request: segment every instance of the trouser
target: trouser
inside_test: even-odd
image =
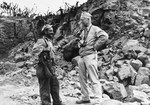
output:
[[[53,105],[61,105],[61,101],[59,95],[59,82],[56,76],[52,76],[51,78],[38,78],[39,84],[40,95],[41,99],[42,105],[51,105],[51,99],[50,94],[52,97],[53,101]]]
[[[87,85],[87,82],[88,76],[92,84],[93,90],[95,97],[99,98],[100,100],[102,97],[102,89],[101,85],[99,81],[98,75],[97,72],[98,74],[97,63],[97,54],[90,54],[92,55],[83,56],[85,57],[80,57],[78,64],[79,66],[79,79],[81,86],[82,100],[88,100],[90,99]]]

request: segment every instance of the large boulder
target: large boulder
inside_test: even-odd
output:
[[[129,39],[124,45],[122,49],[124,51],[134,51],[138,53],[143,52],[145,52],[147,49],[145,47],[141,46],[138,40]]]
[[[124,65],[121,66],[121,68],[119,68],[118,75],[119,79],[122,80],[126,79],[127,78],[131,77],[131,70],[129,66],[124,64]]]
[[[139,10],[142,16],[143,15],[145,17],[149,17],[150,13],[150,8],[149,7],[146,7],[142,8]]]
[[[150,76],[150,70],[148,68],[144,67],[140,67],[138,71],[138,74]]]
[[[136,101],[139,100],[137,101],[142,102],[142,101],[145,102],[143,101],[148,100],[148,95],[145,93],[137,90],[133,90],[133,100],[131,101],[136,100]]]
[[[140,60],[132,60],[130,63],[131,67],[132,66],[137,72],[141,66],[142,67],[143,64],[142,63]]]
[[[142,84],[146,84],[150,85],[150,79],[149,78],[150,74],[150,70],[148,68],[144,67],[140,67],[138,71],[138,73],[136,77],[135,84],[137,86]]]
[[[149,76],[138,74],[136,77],[135,82],[136,87],[137,86],[143,84],[150,84]]]
[[[63,53],[64,60],[69,61],[73,60],[71,59],[79,55],[79,51],[78,42],[80,40],[76,39],[75,39],[69,42],[69,43],[64,46],[63,50],[62,54]]]
[[[103,85],[104,93],[108,94],[110,97],[110,98],[118,100],[122,100],[123,98],[127,97],[127,92],[123,84],[117,83],[107,83]]]
[[[138,59],[144,64],[141,66],[145,66],[146,64],[149,60],[149,59],[148,55],[147,55],[143,53],[139,53],[138,55]]]
[[[0,24],[0,46],[1,52],[0,50],[0,55],[3,54],[7,54],[10,49],[11,49],[19,43],[21,43],[25,41],[26,39],[26,35],[30,32],[30,28],[29,27],[30,23],[28,23],[28,19],[26,18],[0,18],[1,23]],[[30,40],[32,37],[31,35]]]

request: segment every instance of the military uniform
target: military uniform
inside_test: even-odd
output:
[[[52,96],[53,101],[53,105],[62,105],[62,104],[59,94],[59,83],[57,78],[55,74],[55,70],[54,67],[53,62],[51,62],[50,63],[46,69],[46,65],[41,62],[45,62],[47,61],[47,57],[45,61],[45,59],[41,60],[42,59],[41,57],[43,52],[45,52],[49,53],[50,57],[48,60],[52,60],[54,61],[55,55],[54,57],[54,53],[53,46],[51,40],[50,41],[47,37],[43,36],[42,38],[38,39],[36,43],[34,44],[33,49],[33,55],[37,57],[37,58],[38,63],[36,67],[37,73],[36,71],[37,75],[39,84],[39,88],[41,100],[42,105],[51,105],[52,102],[51,99]],[[49,71],[50,74],[48,74]],[[46,72],[47,70],[48,72]],[[50,96],[51,94],[51,97]]]
[[[97,40],[101,38],[106,39],[108,39],[108,34],[104,31],[98,27],[93,25],[90,23],[88,27],[85,27],[85,28],[82,32],[80,36],[81,38],[81,47],[79,51],[80,57],[79,62],[78,60],[79,70],[79,78],[81,86],[82,99],[76,102],[77,104],[88,103],[90,102],[90,99],[88,90],[87,86],[87,82],[88,76],[91,81],[93,88],[95,97],[98,98],[99,101],[101,101],[102,97],[102,88],[100,82],[99,82],[97,65],[97,52],[95,48],[95,44]],[[81,19],[82,17],[82,16],[86,18],[90,18],[91,17],[90,14],[85,12],[85,13],[81,14]]]

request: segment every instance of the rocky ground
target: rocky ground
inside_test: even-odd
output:
[[[150,7],[150,0],[107,0],[89,0],[85,3],[77,8],[68,9],[68,13],[63,15],[63,17],[58,16],[61,20],[57,19],[53,21],[60,20],[55,24],[59,25],[55,35],[58,44],[63,42],[63,40],[69,40],[65,42],[70,42],[71,38],[68,36],[76,35],[80,30],[78,22],[81,11],[82,8],[88,11],[93,15],[92,19],[92,23],[102,28],[109,34],[111,42],[107,47],[98,53],[98,65],[100,81],[102,85],[103,89],[103,100],[102,105],[150,105],[150,35]],[[36,27],[31,27],[31,20],[27,18],[9,17],[0,17],[0,58],[5,58],[0,60],[0,105],[39,105],[40,101],[37,78],[36,77],[36,72],[33,66],[32,67],[34,57],[30,53],[34,43],[33,39],[34,35],[38,29],[36,26],[38,21],[38,18],[33,21]],[[60,91],[63,102],[67,105],[75,105],[75,101],[80,98],[80,85],[78,79],[78,67],[73,67],[73,65],[69,62],[64,61],[62,54],[58,49],[56,56],[57,64],[56,71],[60,84]],[[63,31],[64,35],[66,35],[66,39],[61,39],[59,36],[61,32],[60,28],[64,28]],[[92,103],[94,103],[93,92],[92,94],[90,82],[89,87]],[[66,26],[61,25],[64,21],[68,23]],[[75,63],[78,59],[74,59]],[[72,9],[77,11],[72,12]]]
[[[27,74],[25,79],[24,75],[25,76],[23,73],[25,72],[22,70],[18,70],[17,73],[11,73],[3,76],[2,74],[0,77],[0,105],[40,105],[40,102],[39,91],[37,78],[34,76],[33,76],[35,72],[31,72],[30,69],[27,77]],[[76,80],[73,81],[69,80],[73,78],[67,77],[66,76],[63,80],[59,80],[61,89],[60,92],[61,97],[63,102],[67,105],[76,105],[75,102],[78,98],[79,100],[80,91],[78,90],[80,87],[78,82],[75,82]],[[72,75],[75,76],[74,79],[77,78],[77,75],[73,73]],[[94,103],[94,101],[92,98],[91,102]],[[86,104],[89,105],[91,104]],[[71,78],[69,79],[67,78]]]
[[[149,80],[150,72],[149,70],[150,66],[149,64],[150,60],[150,52],[149,48],[144,47],[142,40],[134,39],[126,39],[126,37],[123,37],[115,41],[113,45],[99,52],[98,57],[98,64],[100,81],[102,85],[103,89],[103,100],[102,105],[107,105],[111,103],[111,105],[150,105],[150,85],[149,87],[150,79]],[[0,73],[1,71],[0,80],[0,98],[1,100],[0,105],[15,105],[40,105],[40,99],[39,95],[38,84],[36,76],[36,71],[32,63],[34,57],[31,56],[30,51],[34,42],[30,41],[23,44],[15,47],[10,51],[8,59],[5,59],[0,62]],[[64,61],[61,53],[58,50],[56,58],[57,64],[56,68],[56,73],[58,77],[60,84],[60,91],[63,102],[67,105],[75,105],[75,101],[80,98],[81,93],[80,92],[80,84],[78,78],[78,68],[76,65],[75,67],[69,62]],[[94,100],[93,94],[91,90],[91,86],[89,81],[89,86],[90,94],[93,104],[95,99]],[[28,53],[23,50],[28,45]]]
[[[34,69],[33,68],[28,70],[20,69],[18,70],[14,73],[8,73],[5,75],[1,75],[0,78],[0,105],[40,105],[40,101],[38,84]],[[60,84],[60,91],[61,97],[63,101],[66,105],[76,105],[75,102],[80,96],[80,85],[77,78],[78,74],[74,69],[73,71],[69,72],[66,76],[62,77],[63,76],[58,76]],[[108,95],[104,94],[103,95],[103,99],[106,101],[103,101],[102,105],[107,105],[111,103],[111,105],[149,105],[150,103],[148,103],[148,96],[143,92],[141,91],[146,91],[148,94],[150,91],[150,87],[147,85],[145,84],[138,87],[134,87],[135,93],[134,99],[132,101],[134,102],[123,103],[119,101],[110,99]],[[93,95],[91,89],[89,87],[91,99],[91,103],[85,105],[89,105],[94,104],[95,100],[94,98],[93,100]],[[104,80],[101,80],[101,83],[104,83]],[[125,91],[123,94],[125,95]],[[117,93],[119,92],[118,90]],[[142,103],[144,104],[139,104]]]

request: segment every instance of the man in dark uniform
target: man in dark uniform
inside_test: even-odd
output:
[[[47,24],[43,26],[41,36],[34,45],[33,48],[33,54],[35,57],[37,62],[38,62],[36,66],[36,73],[38,78],[39,86],[41,101],[42,105],[51,105],[51,99],[50,94],[52,97],[53,101],[53,105],[65,105],[63,104],[62,103],[59,94],[59,83],[57,78],[55,74],[55,70],[54,68],[55,64],[54,49],[52,43],[53,36],[54,34],[52,26],[48,24]]]

